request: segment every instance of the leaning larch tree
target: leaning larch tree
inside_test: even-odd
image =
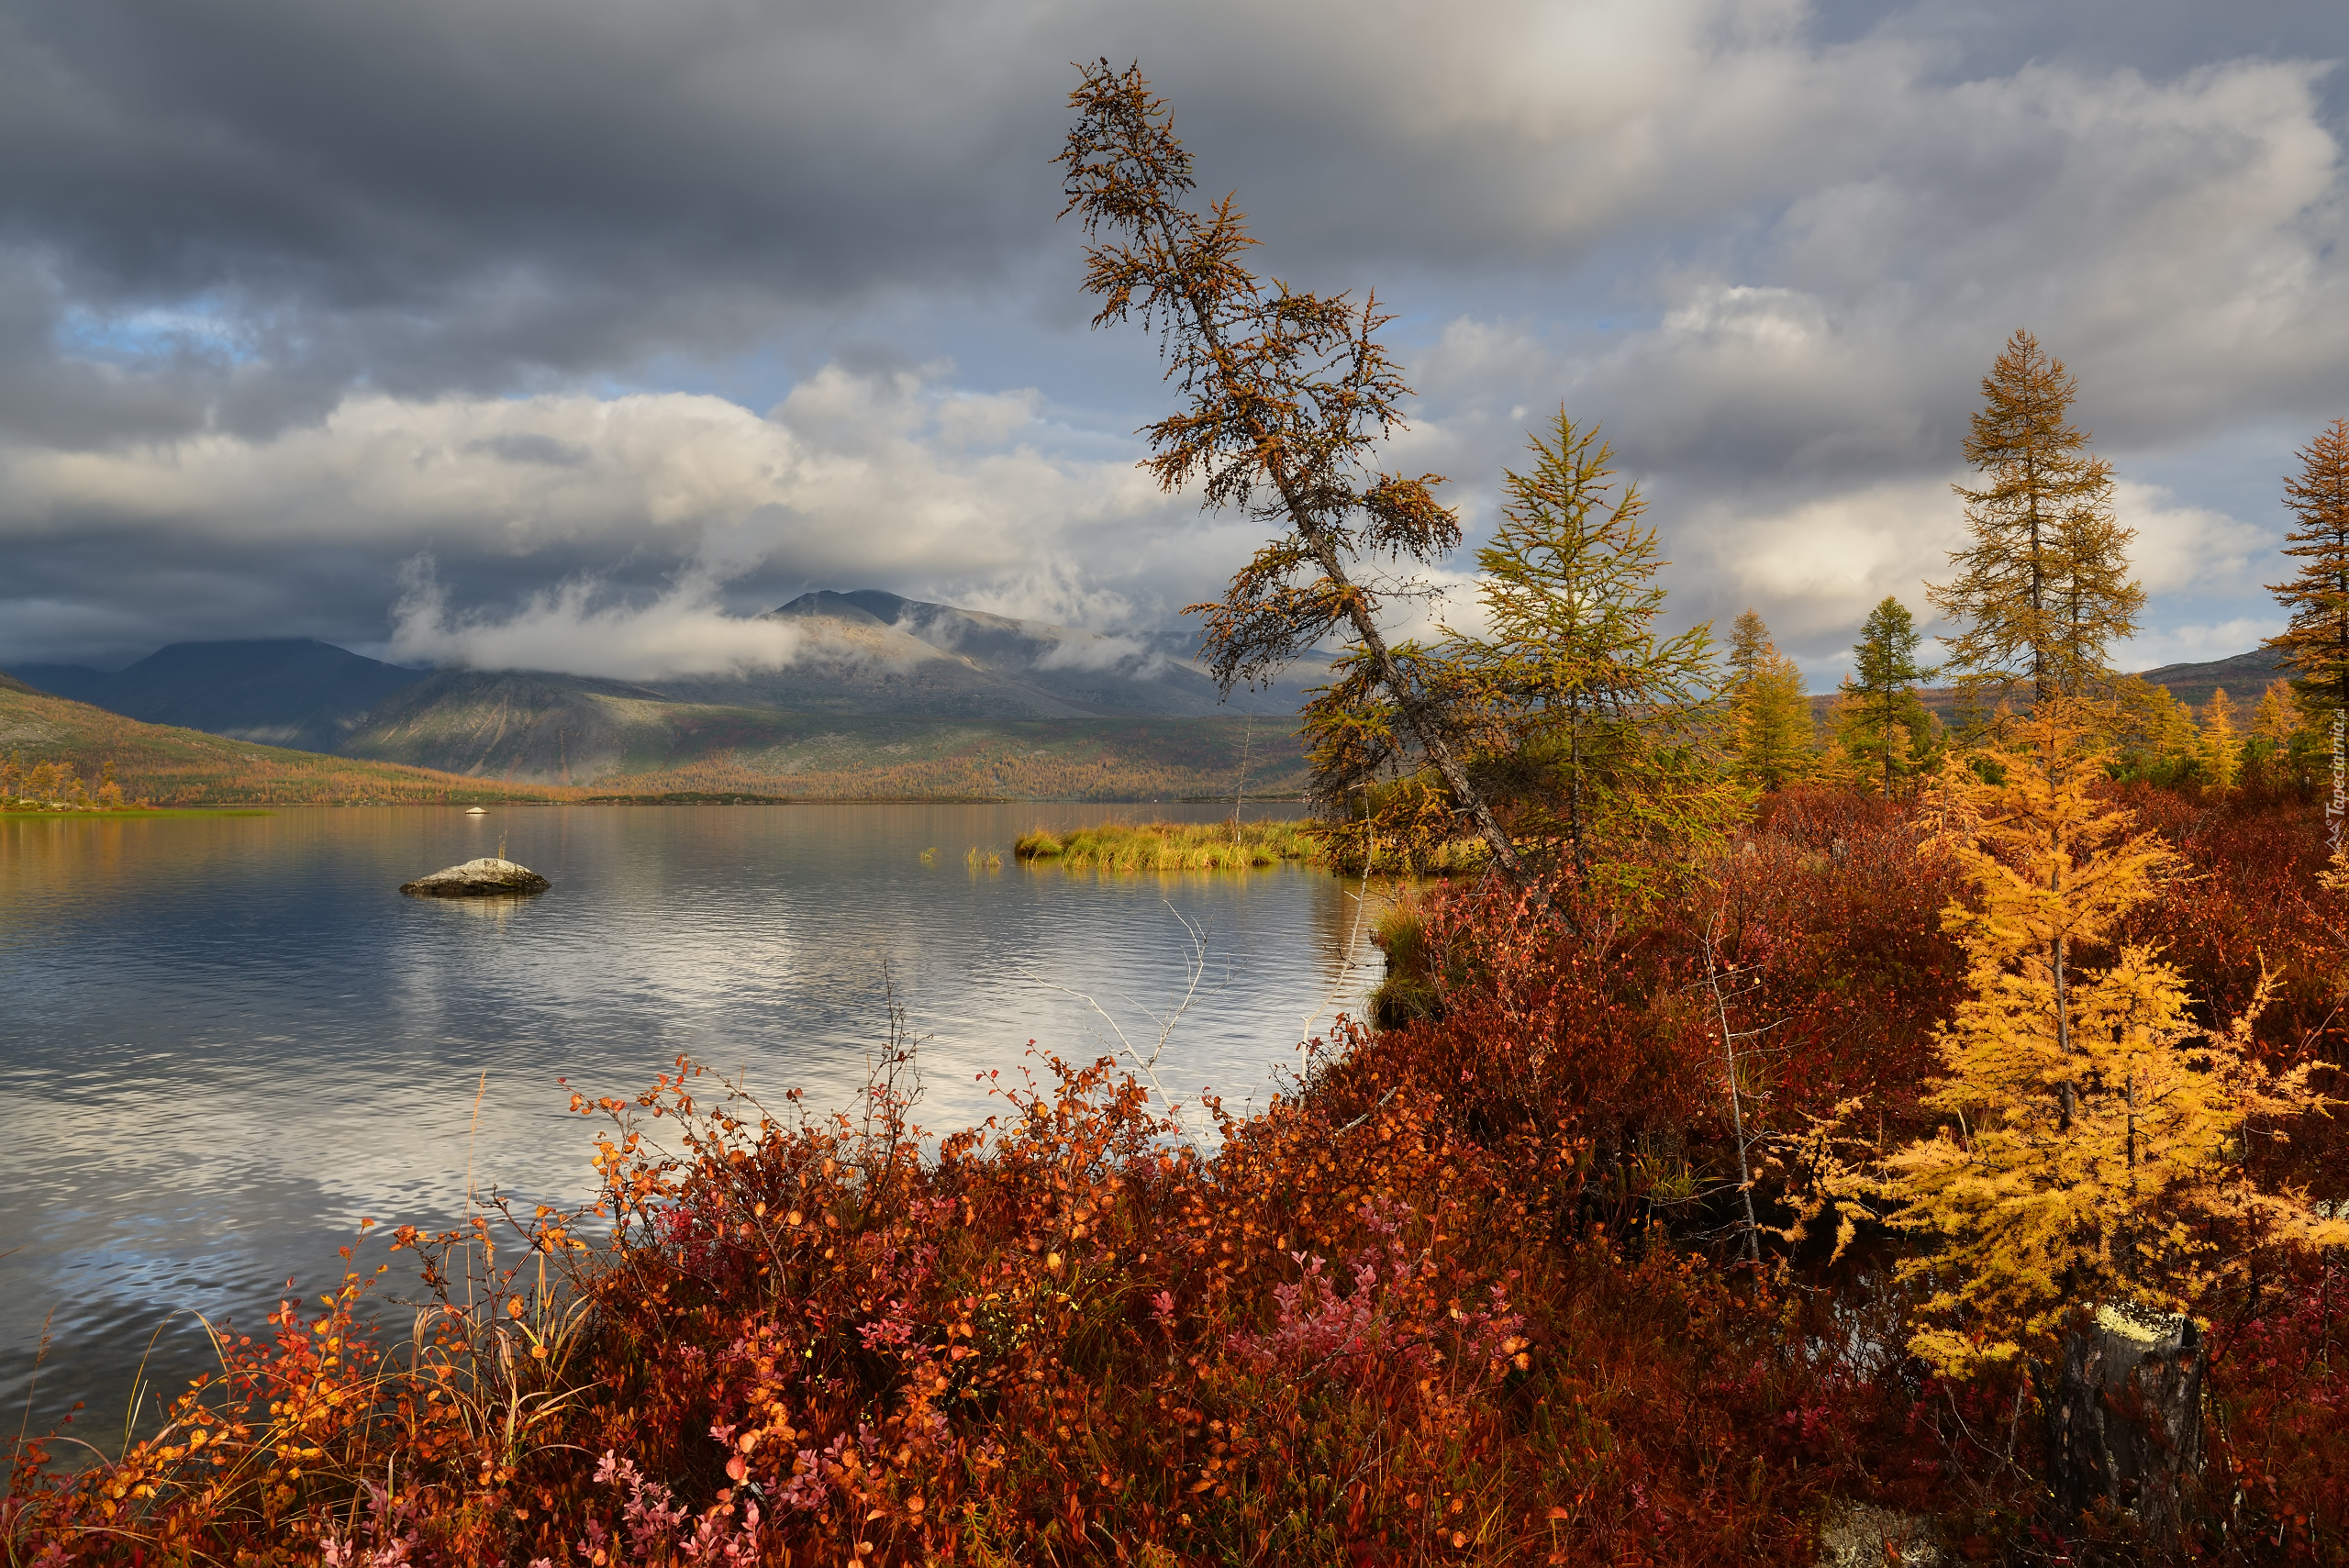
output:
[[[1086,291],[1103,299],[1095,326],[1134,318],[1158,332],[1184,406],[1148,428],[1150,472],[1168,492],[1197,484],[1206,508],[1243,507],[1275,531],[1216,601],[1187,607],[1206,617],[1201,653],[1222,690],[1269,676],[1336,631],[1351,636],[1409,733],[1506,873],[1522,884],[1528,871],[1448,739],[1442,706],[1422,689],[1377,622],[1382,596],[1360,568],[1368,556],[1430,564],[1459,544],[1458,518],[1431,494],[1440,476],[1382,473],[1372,459],[1401,422],[1397,406],[1410,392],[1375,335],[1386,321],[1374,296],[1315,295],[1256,275],[1242,261],[1254,243],[1230,197],[1195,211],[1192,161],[1137,65],[1117,72],[1105,60],[1086,68],[1070,100],[1078,116],[1062,153],[1067,214],[1077,214],[1088,239]]]

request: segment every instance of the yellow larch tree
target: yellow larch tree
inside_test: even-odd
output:
[[[2123,745],[2134,762],[2146,766],[2184,763],[2199,759],[2203,745],[2194,711],[2167,688],[2134,676],[2123,676],[2111,684]]]
[[[2270,683],[2254,711],[2250,730],[2254,738],[2268,742],[2279,751],[2288,748],[2301,721],[2296,695],[2288,680],[2279,678]]]
[[[2222,792],[2233,788],[2240,775],[2243,738],[2236,725],[2234,706],[2222,687],[2215,689],[2199,715],[2199,738],[2198,759],[2210,788]]]
[[[2049,1349],[2102,1306],[2139,1312],[2191,1312],[2216,1279],[2243,1261],[2232,1246],[2250,1227],[2314,1240],[2349,1240],[2349,1225],[2319,1218],[2297,1195],[2254,1191],[2241,1159],[2246,1138],[2327,1102],[2309,1086],[2309,1066],[2274,1075],[2251,1051],[2249,1015],[2221,1032],[2198,1027],[2181,975],[2147,945],[2124,943],[2099,967],[2080,967],[2077,951],[2107,947],[2121,917],[2149,897],[2178,859],[2154,834],[2133,831],[2131,813],[2098,797],[2104,751],[2076,704],[2043,701],[2017,725],[2017,747],[1987,752],[2005,783],[1957,784],[1970,796],[1949,845],[1975,895],[1943,915],[1969,954],[1968,995],[1937,1038],[1946,1075],[1933,1083],[1925,1103],[1948,1119],[1939,1132],[1894,1152],[1878,1192],[1894,1202],[1896,1225],[1940,1239],[1938,1251],[1905,1262],[1903,1273],[1926,1284],[1910,1348],[1944,1374],[1960,1377]]]
[[[1735,620],[1730,652],[1728,687],[1736,757],[1735,773],[1743,782],[1765,792],[1775,791],[1814,772],[1817,759],[1812,742],[1815,731],[1803,676],[1793,660],[1777,651],[1760,615],[1750,607]]]

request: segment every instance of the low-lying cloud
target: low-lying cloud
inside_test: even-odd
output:
[[[373,560],[374,603],[344,604],[340,640],[380,645],[395,656],[617,674],[718,669],[785,658],[787,639],[753,617],[808,587],[974,585],[1008,610],[1114,608],[1154,622],[1165,615],[1166,579],[1141,612],[1114,587],[1084,585],[1069,562],[1101,559],[1095,540],[1124,533],[1130,571],[1163,565],[1154,527],[1181,513],[1128,463],[1067,450],[1030,394],[973,395],[944,383],[945,367],[862,376],[832,365],[809,375],[765,416],[707,393],[565,394],[419,402],[358,394],[317,424],[255,438],[225,433],[85,450],[0,446],[0,547],[47,558],[66,577],[78,547],[106,539],[117,599],[179,585],[168,564],[174,550],[205,555],[262,583],[302,559]],[[119,647],[137,613],[64,615],[37,609],[83,599],[87,579],[48,592],[22,577],[0,590],[0,659],[49,658]],[[252,623],[207,627],[201,604],[153,605],[156,623],[216,636],[251,635]],[[395,576],[419,552],[431,555],[435,575],[424,584]],[[1032,567],[1039,554],[1060,562],[1056,575]]]
[[[421,664],[549,671],[635,681],[675,675],[729,673],[789,666],[807,642],[802,629],[785,620],[731,614],[718,600],[718,583],[705,573],[691,573],[648,604],[610,603],[604,584],[579,578],[529,595],[520,606],[507,610],[454,611],[428,556],[409,562],[407,589],[394,607],[389,652],[395,661]]]

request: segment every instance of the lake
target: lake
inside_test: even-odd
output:
[[[747,1078],[770,1106],[791,1086],[825,1109],[853,1101],[894,994],[920,1045],[921,1126],[951,1131],[997,1107],[978,1074],[1015,1079],[1030,1046],[1085,1062],[1115,1049],[1110,1019],[1144,1050],[1187,981],[1193,929],[1205,940],[1206,973],[1159,1059],[1158,1080],[1180,1100],[1209,1086],[1234,1108],[1272,1096],[1303,1039],[1359,1005],[1380,969],[1355,885],[1305,869],[1119,876],[1024,867],[1009,852],[1020,831],[1121,817],[1217,820],[1227,806],[796,805],[710,806],[314,809],[147,821],[0,818],[0,1111],[15,1132],[18,1173],[0,1202],[0,1408],[40,1429],[85,1398],[75,1433],[117,1443],[135,1367],[159,1329],[150,1376],[168,1397],[206,1362],[192,1309],[256,1326],[289,1276],[313,1296],[337,1283],[359,1220],[441,1226],[460,1214],[467,1178],[534,1200],[575,1199],[590,1189],[591,1124],[567,1113],[568,1093],[632,1095],[683,1054]],[[399,883],[499,848],[553,880],[552,890],[527,902],[404,898]],[[965,863],[972,848],[1000,853],[999,870]]]

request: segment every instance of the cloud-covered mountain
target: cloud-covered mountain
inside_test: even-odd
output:
[[[805,594],[770,613],[796,633],[788,664],[719,673],[655,677],[641,684],[684,700],[804,711],[998,718],[1075,717],[1117,715],[1197,717],[1263,710],[1295,711],[1294,688],[1265,694],[1238,693],[1227,706],[1208,676],[1135,639],[909,599],[873,589],[842,594],[823,589]]]
[[[775,751],[774,767],[804,765],[777,751],[828,736],[827,766],[851,765],[858,745],[903,746],[920,725],[1109,718],[1188,719],[1267,713],[1267,742],[1288,734],[1298,695],[1294,684],[1219,704],[1214,684],[1197,670],[1133,639],[868,591],[807,593],[758,618],[784,635],[767,644],[774,662],[632,682],[550,671],[404,668],[305,639],[173,644],[116,673],[79,666],[24,665],[20,674],[32,686],[137,718],[276,745],[538,782],[580,782],[740,751]],[[847,719],[893,721],[898,728],[833,724]],[[768,714],[824,722],[777,726]]]

